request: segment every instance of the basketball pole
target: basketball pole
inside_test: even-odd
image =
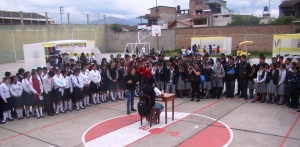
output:
[[[158,35],[158,33],[156,33],[157,43],[157,49],[156,49],[158,52],[159,48]]]

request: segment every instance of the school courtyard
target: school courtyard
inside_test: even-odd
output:
[[[141,126],[139,117],[137,112],[126,115],[126,99],[122,101],[103,103],[99,105],[93,105],[79,111],[74,111],[52,116],[45,114],[45,118],[38,119],[33,117],[19,120],[10,121],[0,126],[0,146],[6,147],[11,146],[49,147],[50,146],[75,147],[88,146],[103,147],[108,146],[112,147],[125,146],[131,146],[135,147],[146,146],[162,146],[169,147],[180,146],[184,147],[201,146],[207,146],[211,147],[215,146],[250,147],[271,147],[275,146],[296,147],[300,147],[300,114],[294,109],[290,109],[283,105],[270,104],[257,102],[252,104],[250,100],[239,99],[241,98],[201,99],[200,102],[191,101],[187,98],[177,98],[176,96],[174,106],[174,120],[172,120],[172,107],[171,102],[168,102],[167,110],[168,110],[167,124],[165,124],[165,111],[161,113],[160,124],[155,124],[150,128],[150,124],[143,119],[143,126]],[[16,63],[0,64],[1,76],[6,71],[10,71],[15,74],[17,69],[24,66],[24,62],[21,61]],[[139,98],[135,97],[135,107]],[[104,54],[107,58],[110,54]],[[253,63],[257,62],[256,58]]]

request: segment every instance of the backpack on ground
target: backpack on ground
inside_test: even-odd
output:
[[[144,94],[141,94],[139,100],[138,104],[137,105],[139,115],[143,117],[147,117],[149,115],[150,111],[150,107],[147,101],[148,101],[148,96]]]

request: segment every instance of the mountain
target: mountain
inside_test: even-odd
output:
[[[106,17],[106,24],[113,24],[115,23],[123,25],[134,26],[138,25],[139,21],[140,20],[136,19],[131,18],[133,19],[128,19],[128,20],[115,17]],[[98,24],[99,22],[98,21],[95,21],[91,22],[91,24]],[[104,24],[104,19],[100,19],[100,20],[100,24]]]

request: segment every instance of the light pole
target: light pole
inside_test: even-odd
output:
[[[62,16],[64,13],[64,8],[63,10],[64,7],[63,6],[58,8],[60,8],[61,21],[61,25],[62,23]]]

